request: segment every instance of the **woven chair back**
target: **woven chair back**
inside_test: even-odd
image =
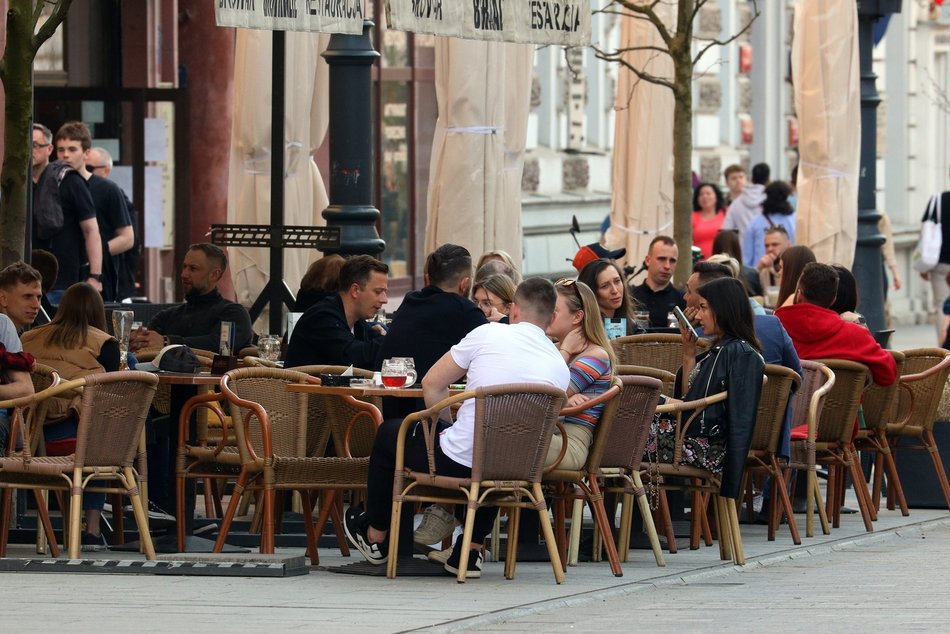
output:
[[[308,455],[315,456],[324,455],[328,439],[332,436],[337,455],[342,455],[345,439],[345,430],[351,419],[360,412],[341,398],[322,395],[310,395],[308,420],[310,425],[308,447]],[[353,457],[369,457],[375,437],[375,427],[370,420],[365,418],[354,426],[349,439],[350,452]],[[313,376],[323,374],[341,375],[349,366],[329,365],[307,365],[291,369]],[[373,371],[353,367],[353,376],[372,379]],[[357,399],[371,404],[381,411],[381,397],[366,397]]]
[[[302,373],[290,370],[259,367],[247,367],[228,372],[222,380],[222,390],[228,398],[231,408],[231,415],[239,450],[245,463],[250,457],[244,454],[248,442],[259,458],[266,458],[264,451],[262,425],[252,408],[238,403],[233,397],[254,403],[262,407],[269,420],[273,456],[306,457],[307,439],[307,394],[289,392],[286,388],[288,384],[306,382],[309,377]]]
[[[802,380],[797,373],[790,369],[780,365],[766,364],[764,370],[767,380],[762,389],[750,447],[750,451],[763,451],[771,453],[775,453],[778,449],[787,404],[793,388],[798,386]]]
[[[132,466],[137,453],[145,420],[158,384],[158,378],[153,374],[145,372],[124,371],[93,374],[85,377],[77,434],[75,457],[77,467]]]
[[[801,385],[792,397],[792,428],[808,424],[811,418],[816,426],[816,430],[819,425],[824,406],[826,393],[835,379],[833,372],[820,362],[808,360],[800,360],[803,372]],[[815,445],[813,440],[791,442],[791,452],[789,465],[793,467],[814,469],[816,464]]]
[[[623,375],[618,378],[624,387],[617,401],[617,410],[600,462],[601,468],[623,468],[635,471],[639,469],[648,438],[651,425],[663,386],[661,381],[653,377]]]
[[[672,397],[675,384],[675,374],[666,370],[635,365],[619,365],[616,370],[616,376],[643,376],[653,378],[661,381],[662,394]]]
[[[868,429],[886,429],[887,424],[895,421],[899,399],[900,385],[898,380],[888,386],[880,386],[872,383],[865,388],[862,403],[863,417]],[[903,352],[892,350],[889,351],[897,367],[897,373],[898,377],[904,374],[905,356]]]
[[[540,482],[544,460],[547,454],[559,412],[566,402],[566,392],[554,386],[535,384],[511,384],[476,389],[472,477],[474,481],[496,480],[522,480]]]
[[[677,334],[644,334],[621,337],[611,341],[617,360],[618,365],[635,365],[661,369],[675,374],[682,365],[683,354],[681,336]],[[710,347],[710,341],[701,338],[697,344],[697,353],[704,351]]]
[[[860,363],[838,359],[824,359],[821,361],[835,373],[835,384],[828,393],[823,408],[822,419],[817,432],[817,442],[845,444],[851,442],[860,399],[868,379],[868,367]]]
[[[611,389],[616,388],[616,395],[605,402],[603,410],[595,428],[592,441],[585,464],[582,468],[585,473],[596,472],[600,467],[602,457],[607,446],[608,440],[612,433],[619,407],[619,400],[622,388],[622,383],[618,376],[613,378]]]
[[[904,351],[905,360],[904,369],[901,376],[923,373],[932,370],[931,374],[918,380],[903,382],[906,387],[899,390],[899,404],[897,412],[904,415],[912,406],[912,410],[906,424],[910,426],[932,431],[936,417],[940,399],[950,371],[950,352],[940,348],[923,348]]]

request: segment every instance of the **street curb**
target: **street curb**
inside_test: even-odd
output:
[[[550,599],[511,608],[507,608],[483,614],[406,631],[421,631],[437,633],[457,632],[499,623],[556,609],[583,605],[596,601],[625,596],[646,590],[671,585],[685,585],[709,579],[760,569],[789,561],[822,555],[889,540],[907,533],[920,533],[923,529],[950,525],[950,516],[916,522],[874,532],[827,541],[808,548],[796,547],[747,559],[746,565],[742,566],[726,563],[703,567],[687,573],[679,573],[649,578],[603,589],[589,591],[565,597]]]

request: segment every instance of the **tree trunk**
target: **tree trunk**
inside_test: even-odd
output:
[[[683,289],[692,271],[692,172],[691,168],[692,148],[692,87],[693,71],[690,29],[682,26],[687,23],[685,12],[689,11],[692,0],[680,0],[679,30],[670,47],[674,70],[674,104],[673,149],[674,159],[673,180],[674,190],[673,203],[674,239],[677,244],[679,255],[674,277],[674,285]]]
[[[23,257],[26,248],[25,237],[28,197],[31,193],[30,171],[32,166],[31,125],[33,105],[33,89],[32,64],[35,54],[33,46],[32,0],[10,0],[6,23],[7,39],[0,75],[4,86],[6,101],[5,108],[4,157],[0,174],[0,262],[4,266]]]

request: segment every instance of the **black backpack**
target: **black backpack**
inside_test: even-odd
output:
[[[76,171],[65,162],[57,160],[50,162],[39,178],[33,197],[33,225],[35,236],[42,240],[48,240],[62,230],[64,223],[64,218],[59,190],[60,185],[68,173]]]

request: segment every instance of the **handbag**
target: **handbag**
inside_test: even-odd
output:
[[[912,266],[918,273],[929,273],[938,265],[942,246],[941,205],[942,194],[936,194],[931,197],[922,219],[919,242],[912,257]]]

